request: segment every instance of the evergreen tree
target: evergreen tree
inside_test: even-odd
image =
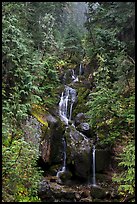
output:
[[[134,142],[135,114],[134,110],[135,102],[135,94],[134,90],[135,84],[134,71],[135,73],[134,65],[135,67],[134,54],[134,47],[135,13],[135,6],[134,2],[103,2],[93,3],[89,2],[89,11],[87,15],[88,19],[85,25],[88,30],[86,52],[91,60],[91,65],[96,60],[96,66],[94,67],[93,74],[95,87],[94,91],[90,95],[90,99],[88,103],[89,109],[88,114],[90,117],[89,121],[92,127],[100,139],[99,143],[103,145],[108,144],[114,147],[122,144],[124,147],[119,159],[120,159],[119,166],[127,167],[116,175],[115,180],[119,185],[119,193],[124,197],[132,195],[134,196],[135,178],[132,174],[135,168],[134,159],[135,152],[134,149]],[[129,151],[128,152],[126,146],[128,142]],[[131,161],[128,159],[132,156]]]

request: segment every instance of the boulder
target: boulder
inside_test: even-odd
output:
[[[81,123],[75,128],[80,132],[81,132],[88,137],[90,137],[90,131],[91,133],[90,128],[90,127],[88,123]]]
[[[65,133],[64,135],[66,139],[67,147],[67,165],[69,165],[73,166],[74,172],[76,176],[86,179],[88,178],[90,173],[91,167],[91,154],[92,140],[91,140],[84,135],[78,131],[72,126],[67,128]]]
[[[65,73],[62,75],[61,80],[63,84],[68,84],[72,82],[73,81],[72,74],[73,76],[72,71],[72,69],[67,69]]]
[[[71,178],[72,177],[72,173],[71,172],[67,170],[68,171],[61,171],[58,173],[58,177],[57,182],[61,184],[67,184]]]
[[[79,124],[84,122],[86,118],[86,117],[84,113],[78,113],[75,118],[75,126],[78,126]]]
[[[75,175],[82,178],[87,179],[88,179],[90,172],[91,166],[90,162],[91,164],[91,160],[89,154],[90,156],[90,150],[85,149],[83,152],[79,153],[76,154],[78,155],[75,155],[74,161]]]
[[[63,155],[63,148],[64,148],[63,144],[62,135],[64,134],[65,128],[64,124],[61,122],[59,118],[56,118],[54,117],[50,114],[49,114],[45,116],[48,124],[48,128],[42,127],[42,138],[40,148],[41,152],[41,156],[44,162],[47,163],[51,164],[56,163],[62,163]]]
[[[33,116],[28,116],[28,118],[24,121],[25,122],[21,124],[22,129],[24,133],[25,142],[26,140],[29,144],[31,142],[35,148],[36,149],[39,151],[40,143],[41,133],[42,135],[41,127],[41,123]]]

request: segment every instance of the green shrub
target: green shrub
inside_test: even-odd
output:
[[[31,143],[27,143],[22,137],[22,139],[14,140],[11,145],[11,146],[7,147],[3,145],[2,150],[2,154],[3,156],[2,161],[3,169],[2,167],[3,187],[2,191],[3,193],[3,201],[6,202],[24,202],[39,201],[39,199],[37,195],[38,183],[40,182],[41,176],[42,171],[36,167],[36,161],[38,158],[39,154],[38,150],[35,149]]]
[[[123,149],[123,153],[120,154],[120,160],[121,160],[118,165],[119,166],[123,167],[124,169],[125,170],[120,173],[114,174],[113,179],[119,186],[118,190],[120,194],[125,195],[134,195],[135,193],[135,142],[133,141],[129,141],[131,142],[128,142],[127,146]]]

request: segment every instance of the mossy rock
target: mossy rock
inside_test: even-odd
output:
[[[55,175],[57,174],[59,167],[60,169],[60,164],[55,164],[57,165],[52,165],[49,170],[50,175],[56,176]]]
[[[90,91],[90,90],[84,87],[79,87],[78,89],[77,87],[78,96],[77,94],[78,100],[76,106],[74,108],[73,112],[73,116],[76,116],[79,112],[79,110],[84,113],[88,111],[88,107],[86,105],[87,101]]]
[[[71,179],[72,175],[73,174],[69,171],[65,171],[67,172],[63,172],[60,176],[60,179],[64,182],[65,182],[70,179]]]
[[[32,107],[32,115],[43,125],[41,128],[42,132],[40,146],[41,156],[44,162],[47,163],[51,164],[54,163],[60,163],[62,162],[63,154],[63,148],[62,137],[64,133],[65,129],[65,126],[58,116],[54,116],[49,113],[48,109],[45,109],[41,106],[34,104]]]
[[[31,114],[41,123],[46,127],[48,127],[48,123],[46,118],[46,114],[49,112],[47,111],[48,109],[47,110],[41,106],[36,104],[33,104],[31,110]]]

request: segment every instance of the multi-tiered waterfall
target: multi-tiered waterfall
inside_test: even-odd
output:
[[[68,127],[69,123],[72,119],[73,106],[76,101],[77,97],[76,95],[76,91],[75,89],[70,87],[70,86],[65,85],[64,90],[61,94],[59,105],[59,115],[61,120],[65,123],[66,127]],[[67,146],[65,138],[63,136],[63,142],[62,140],[63,146],[63,162],[62,166],[58,172],[57,173],[57,177],[60,178],[61,174],[65,172],[66,170],[66,146]],[[72,84],[79,81],[78,76],[76,75],[74,70],[71,70],[71,74]],[[82,66],[80,63],[79,70],[79,77],[82,73]],[[85,135],[81,134],[81,138],[82,136],[85,141],[89,141],[88,140]],[[93,173],[93,181],[95,185],[95,170]],[[95,153],[93,150],[93,155],[95,158]],[[92,166],[95,168],[95,165]],[[71,124],[74,126],[72,122]],[[95,161],[94,159],[93,161]]]
[[[61,95],[61,98],[59,104],[59,114],[62,121],[67,125],[68,125],[68,121],[72,119],[72,113],[73,105],[76,100],[76,90],[70,87],[65,85],[65,88]],[[66,142],[64,137],[63,140],[63,148],[64,146],[63,151],[63,165],[61,169],[57,173],[57,177],[60,177],[60,174],[66,171]]]

